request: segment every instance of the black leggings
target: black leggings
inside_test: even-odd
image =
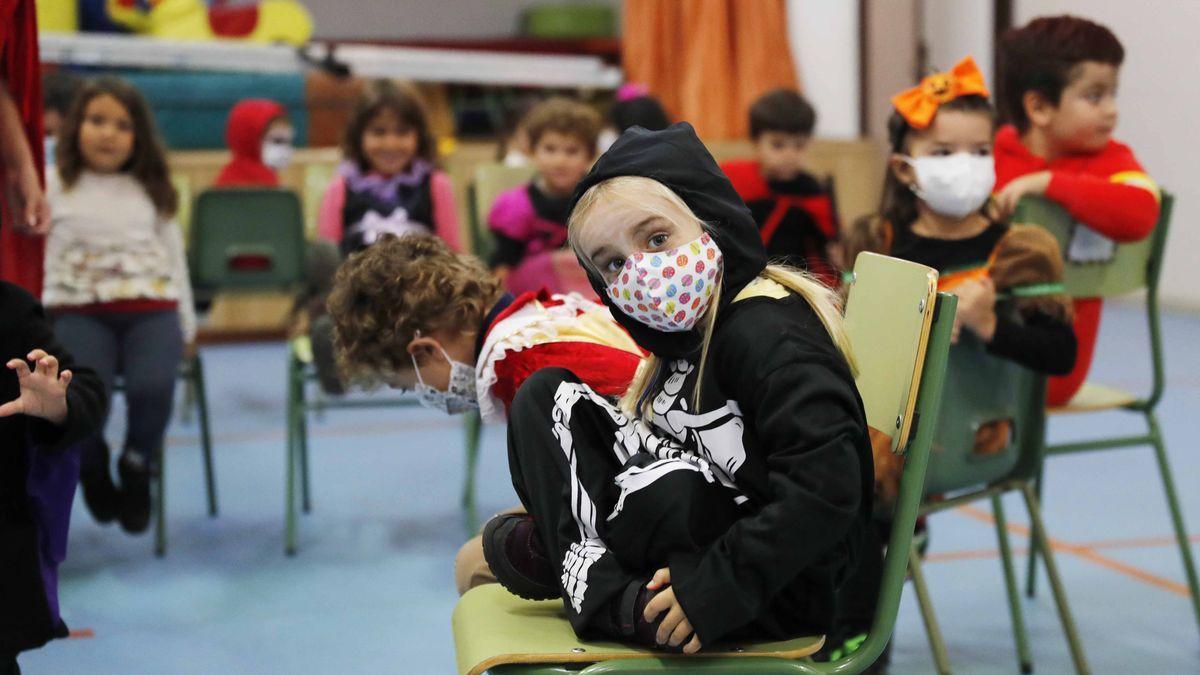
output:
[[[582,636],[595,626],[595,614],[633,580],[644,580],[666,564],[669,553],[698,550],[721,535],[741,515],[734,501],[735,492],[722,486],[703,464],[672,440],[655,435],[646,424],[634,422],[564,368],[551,368],[538,371],[523,383],[510,408],[508,440],[510,468],[515,489],[528,512],[533,515],[550,556],[561,564],[560,588],[568,616],[575,631]]]

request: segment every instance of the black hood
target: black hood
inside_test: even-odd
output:
[[[605,180],[621,176],[640,176],[656,180],[675,192],[708,227],[723,255],[723,283],[720,307],[727,305],[745,285],[758,276],[767,264],[767,255],[754,219],[744,203],[688,122],[680,122],[660,131],[649,131],[640,127],[630,128],[601,156],[577,187],[571,202],[572,211],[586,190]],[[604,280],[588,270],[591,285],[603,302],[609,306],[615,319],[626,328],[640,346],[660,356],[685,356],[694,353],[702,342],[702,327],[680,333],[669,333],[655,330],[624,314],[609,298]]]

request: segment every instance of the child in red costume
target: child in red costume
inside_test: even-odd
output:
[[[1061,204],[1072,216],[1089,227],[1068,246],[1067,257],[1079,261],[1096,260],[1110,242],[1133,242],[1148,236],[1158,219],[1160,197],[1158,187],[1145,173],[1128,146],[1111,139],[1118,115],[1115,99],[1119,69],[1125,52],[1117,37],[1104,26],[1073,16],[1042,17],[1007,33],[1002,40],[1000,62],[1002,85],[1000,102],[1011,123],[998,130],[994,148],[997,179],[995,201],[1000,216],[1009,215],[1024,195],[1042,195]],[[1074,327],[1078,343],[1077,363],[1069,375],[1049,378],[1048,403],[1052,406],[1068,403],[1085,381],[1094,350],[1102,306],[1100,298],[1081,298],[1074,301]]]
[[[236,104],[230,112],[226,133],[226,142],[233,155],[215,181],[215,186],[254,186],[275,187],[279,185],[278,171],[286,168],[291,158],[294,130],[283,105],[269,99],[245,99]]]
[[[765,93],[753,103],[749,111],[750,132],[756,155],[755,159],[733,160],[722,163],[721,168],[752,213],[769,256],[786,264],[807,270],[829,286],[837,286],[840,230],[831,183],[817,178],[805,170],[804,153],[815,126],[816,114],[812,106],[796,91],[782,88]]]

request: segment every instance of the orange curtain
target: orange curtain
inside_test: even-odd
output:
[[[674,119],[690,121],[702,137],[713,140],[745,137],[747,130],[747,110],[753,100],[768,90],[779,87],[799,87],[787,37],[785,0],[627,0],[624,7],[622,59],[627,81],[645,84],[662,102]]]

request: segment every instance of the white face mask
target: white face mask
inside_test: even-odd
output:
[[[621,311],[632,318],[654,329],[666,332],[681,332],[690,330],[708,309],[722,264],[722,253],[707,232],[699,237],[673,249],[656,252],[637,252],[630,256],[607,288],[608,294]]]
[[[439,346],[450,367],[449,387],[447,391],[438,390],[424,383],[414,355],[412,359],[418,382],[415,388],[419,400],[424,406],[450,414],[459,414],[478,407],[474,369],[467,364],[455,361]]]
[[[274,141],[269,139],[263,142],[261,153],[263,164],[277,171],[281,171],[290,165],[294,149],[290,142]]]
[[[926,156],[915,158],[908,157],[904,158],[915,170],[916,182],[909,187],[932,211],[948,217],[961,218],[981,208],[990,196],[995,183],[994,159],[991,155],[983,156],[960,152],[949,156]]]

